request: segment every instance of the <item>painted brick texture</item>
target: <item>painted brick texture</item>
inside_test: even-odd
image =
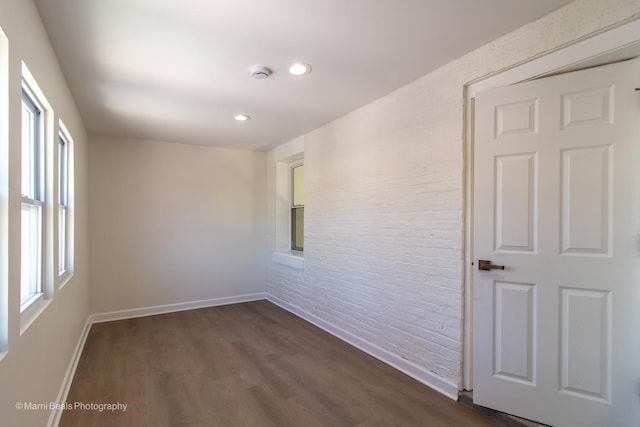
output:
[[[579,0],[537,21],[527,25],[305,136],[305,271],[268,263],[268,293],[407,360],[455,384],[461,385],[464,255],[464,84],[525,61],[640,14],[640,3],[636,0]],[[274,195],[272,168],[269,172],[268,194]],[[274,241],[272,229],[268,241]]]

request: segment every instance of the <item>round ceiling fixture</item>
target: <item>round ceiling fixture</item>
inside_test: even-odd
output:
[[[235,121],[244,122],[249,120],[252,118],[248,115],[244,114],[238,114],[233,117]]]
[[[256,65],[251,68],[251,75],[252,75],[254,79],[258,79],[258,80],[267,78],[271,75],[272,71],[267,67],[263,65]]]
[[[288,72],[292,75],[296,76],[300,76],[308,74],[311,72],[311,68],[308,64],[300,62],[294,62],[289,65]]]

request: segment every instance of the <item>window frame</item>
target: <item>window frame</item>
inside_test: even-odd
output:
[[[20,325],[20,336],[24,333],[46,309],[53,300],[55,291],[54,255],[56,251],[54,237],[56,227],[54,221],[56,217],[54,209],[55,205],[55,140],[54,111],[25,62],[22,61],[22,88],[37,105],[41,109],[40,120],[40,148],[39,157],[40,175],[39,179],[40,187],[39,197],[42,204],[42,221],[39,228],[38,244],[41,244],[41,264],[38,269],[41,275],[39,292],[30,299],[23,301],[22,296],[22,288],[24,281],[23,269],[25,260],[22,256],[23,248],[20,249],[20,297],[19,301]],[[19,232],[21,239],[25,234],[24,222],[20,221],[20,228]],[[20,188],[22,191],[22,173],[20,173]],[[30,205],[22,202],[20,207]],[[27,270],[25,274],[29,275],[31,271]],[[22,165],[22,157],[18,162]]]
[[[21,172],[21,213],[26,206],[38,209],[37,230],[37,259],[34,266],[36,277],[35,286],[28,285],[36,289],[23,299],[24,275],[21,273],[20,292],[20,314],[24,313],[38,302],[44,300],[45,290],[45,219],[46,211],[45,166],[45,139],[46,125],[45,120],[46,108],[30,88],[27,82],[23,80],[22,91],[22,111],[21,118],[22,128],[24,132],[24,107],[35,117],[31,126],[32,136],[28,154],[31,158],[29,167],[33,169],[31,178],[31,188],[27,190],[28,195],[23,191],[25,174]],[[21,139],[21,166],[24,170],[25,140],[22,134]],[[24,229],[25,225],[21,220],[21,245],[24,244]],[[21,272],[23,271],[25,262],[22,258],[24,251],[24,247],[21,251]]]
[[[9,236],[10,232],[9,221],[9,118],[9,100],[10,96],[9,83],[9,40],[1,27],[0,30],[0,362],[4,359],[8,351],[8,340],[9,330],[8,326],[9,298]]]
[[[296,269],[304,270],[304,252],[291,250],[291,233],[292,229],[291,220],[292,189],[291,184],[292,178],[291,165],[304,162],[304,136],[299,136],[273,149],[274,194],[274,211],[275,232],[273,246],[272,262]]]
[[[304,218],[304,203],[297,205],[295,203],[295,169],[299,167],[304,167],[304,160],[300,160],[290,164],[290,206],[291,210],[290,219],[290,247],[291,251],[304,252],[304,236],[302,246],[296,246],[296,229],[297,225],[296,216],[297,211],[301,209]],[[303,237],[304,235],[304,219],[303,221]],[[304,183],[303,185],[303,195],[304,193]]]
[[[75,246],[74,238],[75,234],[74,230],[75,204],[75,185],[74,180],[75,175],[74,154],[75,147],[73,138],[62,120],[58,120],[58,151],[57,180],[56,184],[58,192],[56,202],[57,222],[55,226],[57,233],[56,252],[58,257],[54,268],[57,273],[57,279],[58,289],[63,288],[70,280],[73,276],[74,272],[75,254],[74,250]],[[64,233],[61,233],[60,218],[61,203],[64,203]],[[64,146],[65,148],[64,159],[60,158],[59,144],[61,139],[65,142]],[[64,178],[63,187],[61,192],[61,178]],[[64,271],[60,270],[61,261],[64,265]],[[64,247],[61,251],[61,243],[64,243]]]
[[[57,224],[58,230],[58,261],[57,265],[58,277],[61,278],[69,274],[69,214],[69,163],[70,139],[64,130],[62,124],[60,124],[60,131],[58,135],[58,175],[57,179],[58,191],[57,205],[58,211],[58,220]]]

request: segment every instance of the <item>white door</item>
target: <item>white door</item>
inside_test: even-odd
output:
[[[639,112],[640,62],[634,60],[490,90],[478,95],[475,102],[474,165],[474,403],[554,426],[640,427],[640,153]],[[505,269],[479,270],[479,260],[487,260]]]

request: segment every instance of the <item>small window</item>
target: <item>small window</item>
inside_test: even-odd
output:
[[[68,211],[69,206],[68,199],[68,148],[69,144],[66,137],[62,133],[59,135],[58,148],[59,165],[58,172],[58,272],[59,276],[65,275],[68,270],[68,227],[67,225],[69,216]]]
[[[291,180],[292,184],[292,191],[291,222],[291,250],[303,251],[304,247],[304,164],[298,164],[293,166],[292,167],[292,176]]]
[[[44,185],[43,178],[44,160],[43,133],[44,129],[43,108],[36,102],[35,98],[23,88],[22,101],[22,155],[21,163],[22,167],[21,182],[22,197],[21,222],[21,311],[23,311],[43,295],[43,285],[44,269],[43,265],[44,237],[44,220],[43,216],[44,206]]]

